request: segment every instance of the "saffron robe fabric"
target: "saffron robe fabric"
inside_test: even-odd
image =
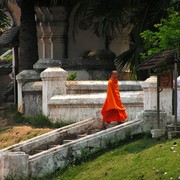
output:
[[[107,93],[107,95],[101,111],[103,118],[102,120],[107,122],[108,123],[112,122],[110,121],[124,122],[127,118],[128,117],[124,107],[120,98],[120,95],[118,87],[118,80],[116,78],[112,77],[111,77],[108,82]]]

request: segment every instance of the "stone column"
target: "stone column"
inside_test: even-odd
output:
[[[143,90],[144,94],[144,100],[143,98],[144,104],[144,110],[157,110],[157,77],[155,76],[151,76],[150,78],[146,79],[142,85]]]
[[[41,73],[41,77],[43,82],[42,95],[42,108],[43,112],[47,117],[49,114],[48,103],[51,97],[53,97],[55,95],[59,95],[66,94],[66,81],[68,74],[68,72],[67,72],[61,68],[55,67],[53,68],[48,68]]]
[[[39,73],[35,72],[37,71],[31,70],[24,70],[20,72],[16,77],[16,78],[18,85],[17,89],[18,93],[18,111],[22,113],[24,112],[23,107],[23,93],[22,89],[25,83],[27,82],[31,82],[35,81],[40,80],[40,76]]]
[[[35,7],[36,13],[37,27],[38,43],[40,46],[38,50],[39,52],[39,57],[42,58],[50,58],[55,59],[64,58],[65,50],[65,38],[67,31],[67,17],[66,8],[63,6],[59,6],[55,7]]]
[[[12,176],[14,180],[17,180],[23,177],[28,177],[29,169],[29,159],[28,155],[23,152],[8,152],[0,154],[0,180],[4,180],[6,176]]]
[[[180,124],[180,75],[177,79],[177,123]]]

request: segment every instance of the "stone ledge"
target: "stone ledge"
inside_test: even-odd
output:
[[[106,92],[107,87],[108,83],[107,79],[106,81],[67,81],[66,84],[69,91],[82,90],[86,90],[86,89],[90,90],[94,91],[92,90],[104,91]],[[142,91],[142,87],[141,86],[142,82],[140,81],[119,81],[118,84],[120,91]]]
[[[95,93],[93,94],[75,94],[63,95],[59,95],[53,96],[50,100],[48,104],[51,105],[59,105],[64,104],[62,105],[70,104],[68,105],[74,104],[78,105],[79,104],[103,104],[106,97],[106,93]],[[133,92],[133,91],[131,92],[121,92],[120,94],[123,104],[142,103],[143,105],[143,92],[139,91]]]

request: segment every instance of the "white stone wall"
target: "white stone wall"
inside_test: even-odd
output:
[[[102,107],[106,97],[106,93],[96,93],[92,94],[77,94],[63,95],[53,96],[50,100],[48,105],[49,109],[49,117],[53,122],[60,121],[71,121],[75,122],[80,121],[87,118],[95,117],[97,111],[101,110]],[[121,92],[121,98],[128,115],[128,120],[132,120],[136,118],[137,113],[143,110],[143,92],[141,91],[134,92],[130,91],[131,92]]]
[[[98,93],[76,94],[67,94],[67,89],[66,84],[67,72],[60,68],[48,68],[41,73],[42,82],[43,86],[42,99],[42,105],[43,113],[49,117],[53,122],[60,121],[71,121],[75,122],[80,121],[87,118],[91,118],[95,117],[96,112],[100,110],[102,107],[106,97],[106,93],[101,93],[103,94]],[[143,93],[140,89],[140,83],[136,82],[126,81],[122,81],[122,89],[128,92],[121,92],[122,101],[129,115],[129,120],[136,119],[136,113],[143,110]],[[99,87],[94,83],[94,87],[89,85],[92,83],[87,84],[85,83],[83,89],[85,86],[88,91],[88,86],[95,90]],[[104,84],[102,84],[101,88],[104,88]],[[74,83],[74,88],[76,87]]]

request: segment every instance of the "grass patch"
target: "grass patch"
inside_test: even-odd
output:
[[[92,158],[85,162],[83,162],[79,165],[72,166],[63,173],[62,171],[58,171],[51,176],[53,180],[59,180],[57,179],[65,180],[69,180],[71,179],[76,180],[94,180],[99,179],[112,180],[110,179],[117,180],[121,179],[130,180],[143,180],[160,179],[164,180],[169,179],[175,179],[180,178],[180,168],[179,164],[180,160],[180,139],[166,140],[165,138],[159,139],[154,139],[145,137],[147,138],[133,139],[127,144],[122,144],[117,148],[113,150],[108,150],[94,159]]]
[[[68,125],[72,124],[73,123],[69,121],[65,122],[66,121],[56,122],[54,123],[50,121],[48,117],[42,114],[39,114],[34,116],[28,117],[26,117],[24,121],[26,121],[24,122],[34,127],[39,128],[49,127],[50,128],[58,128]]]
[[[180,175],[180,168],[179,164],[180,156],[180,139],[168,140],[164,138],[158,139],[152,139],[147,136],[145,137],[139,136],[132,139],[128,139],[127,141],[121,141],[120,146],[112,150],[112,145],[106,152],[102,152],[91,157],[83,162],[79,165],[74,165],[65,170],[59,170],[52,174],[48,174],[41,178],[36,177],[22,178],[22,180],[73,180],[122,180],[160,180],[179,179]],[[8,178],[6,180],[14,179]]]

